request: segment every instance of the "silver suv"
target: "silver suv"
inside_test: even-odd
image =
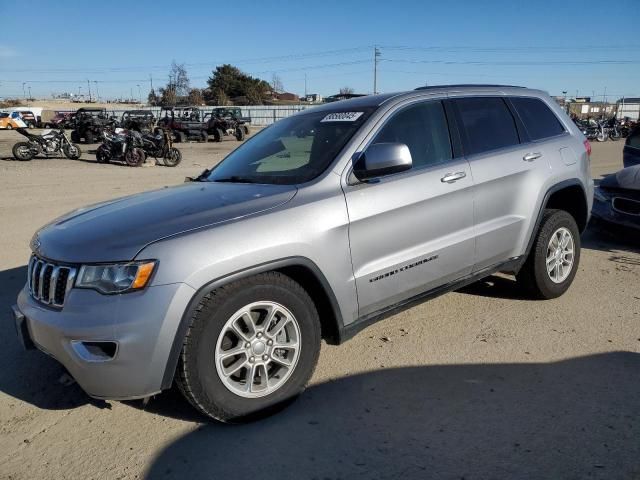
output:
[[[535,298],[555,298],[567,291],[578,269],[581,231],[586,227],[592,205],[593,183],[590,177],[590,144],[546,93],[518,87],[461,85],[423,88],[399,94],[376,95],[324,105],[282,120],[250,139],[210,170],[184,184],[111,201],[74,211],[41,228],[32,239],[27,282],[13,310],[22,343],[43,350],[62,363],[91,397],[122,399],[149,397],[176,384],[192,404],[204,414],[222,421],[242,421],[281,407],[303,390],[317,363],[321,339],[340,344],[371,323],[417,302],[458,288],[496,272],[510,272]]]

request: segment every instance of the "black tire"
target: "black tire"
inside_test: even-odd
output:
[[[109,163],[110,157],[110,155],[106,149],[106,148],[101,145],[97,150],[96,153],[96,159],[98,163]]]
[[[94,136],[92,132],[88,131],[89,132],[86,132],[84,137],[85,139],[85,143],[89,144],[93,144],[95,140]]]
[[[249,136],[250,134],[250,127],[248,125],[244,125],[243,127],[245,135],[245,136]]]
[[[516,277],[518,282],[533,298],[542,299],[551,299],[559,297],[568,290],[578,270],[580,257],[580,233],[575,220],[569,213],[563,210],[548,209],[544,212],[542,220],[531,250],[523,266]],[[553,234],[563,227],[570,232],[573,242],[573,263],[567,277],[560,283],[554,282],[547,270],[547,250]]]
[[[65,156],[69,159],[76,160],[80,158],[81,158],[82,152],[80,148],[77,144],[65,144],[63,147],[63,152]]]
[[[245,137],[245,133],[243,128],[242,127],[238,127],[235,132],[235,136],[238,141],[243,141]]]
[[[135,147],[129,149],[125,154],[125,161],[128,166],[134,167],[138,167],[143,164],[146,158],[145,152],[139,148]]]
[[[28,142],[18,142],[13,146],[12,151],[13,155],[16,160],[23,161],[28,161],[33,159],[34,155]]]
[[[314,371],[320,351],[320,323],[315,305],[305,290],[291,278],[276,272],[269,272],[240,280],[224,286],[206,295],[196,309],[183,343],[176,374],[176,383],[183,394],[192,405],[202,413],[219,421],[233,423],[245,422],[266,416],[284,407],[303,392]],[[289,378],[277,389],[268,395],[256,398],[246,398],[234,393],[221,381],[216,369],[213,352],[225,323],[241,308],[257,301],[269,301],[276,302],[288,309],[297,319],[300,329],[300,354],[296,365]]]
[[[200,140],[205,143],[209,142],[208,141],[208,133],[205,131],[201,131],[200,136]]]
[[[224,133],[221,128],[218,128],[214,129],[214,141],[217,142],[221,142],[223,141]]]
[[[8,124],[6,128],[8,130],[12,130],[13,128],[14,127],[10,124]]]
[[[168,167],[174,167],[178,165],[181,161],[182,157],[180,150],[176,148],[172,147],[163,159],[163,164]]]
[[[75,143],[79,143],[81,138],[79,134],[76,130],[73,130],[70,135],[71,141]]]

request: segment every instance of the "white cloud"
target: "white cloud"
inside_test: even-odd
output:
[[[17,51],[13,48],[9,46],[0,44],[0,58],[5,58],[14,57],[18,55]]]

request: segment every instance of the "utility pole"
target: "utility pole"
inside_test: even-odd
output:
[[[98,81],[94,81],[96,93],[97,100],[100,101],[100,99],[98,87]]]
[[[141,89],[140,85],[138,83],[137,85],[139,93],[139,100],[140,104],[142,104]]]
[[[305,100],[306,102],[307,94],[307,75],[305,72],[304,77],[304,90]]]
[[[374,69],[373,90],[373,94],[377,94],[377,65],[379,60],[378,59],[381,55],[380,50],[376,47],[378,46],[374,46]]]
[[[22,85],[23,92],[23,96],[26,100],[26,98],[25,88],[26,82],[23,82]]]
[[[150,80],[150,91],[153,91],[153,83],[152,74],[149,74]]]
[[[31,88],[29,85],[28,89],[29,93],[29,100],[33,99],[32,98],[31,92]]]
[[[90,83],[89,79],[87,79],[88,89],[89,99],[89,103],[93,102],[92,101],[92,96],[90,87]]]

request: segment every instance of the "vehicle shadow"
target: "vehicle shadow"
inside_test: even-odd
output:
[[[24,285],[27,274],[27,266],[0,271],[0,303],[2,307],[0,311],[0,370],[0,392],[43,409],[68,409],[91,403],[99,406],[103,403],[94,401],[83,392],[75,383],[65,386],[66,382],[61,382],[66,371],[57,361],[36,350],[24,351],[20,345],[17,338],[10,308],[16,301],[16,297]]]
[[[616,352],[572,359],[555,363],[451,365],[390,369],[355,375],[313,386],[293,405],[272,417],[252,424],[233,426],[212,423],[204,424],[166,446],[146,469],[146,479],[171,478],[209,479],[214,478],[254,479],[423,478],[640,478],[640,353]]]

